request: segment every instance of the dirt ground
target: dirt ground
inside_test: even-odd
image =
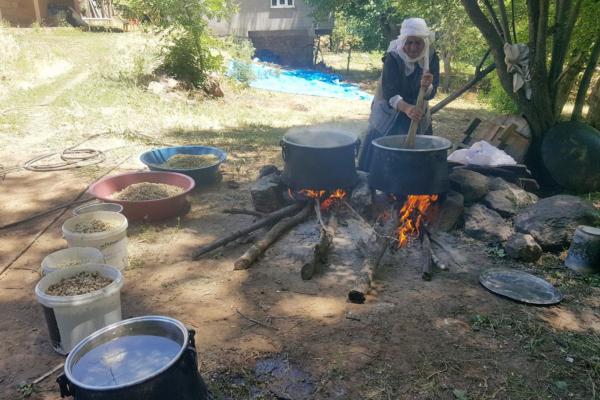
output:
[[[248,114],[270,108],[290,109],[288,125],[274,117],[269,129],[247,123],[236,127],[176,131],[164,126],[155,131],[139,130],[163,142],[180,143],[196,142],[220,145],[230,151],[230,160],[224,167],[224,182],[196,189],[190,197],[191,211],[183,217],[160,223],[132,223],[128,231],[130,266],[124,271],[125,283],[122,292],[122,316],[161,315],[173,316],[195,330],[200,371],[217,399],[595,399],[600,386],[600,282],[572,277],[562,266],[558,256],[548,255],[536,264],[522,264],[506,259],[498,250],[467,238],[459,230],[443,237],[451,245],[454,261],[448,271],[436,271],[431,282],[422,281],[418,268],[418,253],[412,246],[387,255],[373,291],[362,306],[346,302],[349,277],[341,264],[332,264],[310,282],[300,280],[299,265],[285,256],[298,242],[301,229],[289,234],[247,271],[233,271],[233,262],[250,244],[237,242],[193,262],[190,255],[196,247],[250,223],[253,217],[221,214],[221,208],[251,206],[248,188],[261,165],[271,162],[281,165],[277,140],[289,126],[306,120],[297,115],[312,114],[310,123],[335,122],[361,133],[364,129],[369,104],[247,90],[228,95],[217,106],[228,110],[245,103]],[[68,208],[0,232],[0,268],[11,265],[0,277],[0,399],[59,399],[54,374],[36,386],[26,385],[65,360],[51,349],[43,313],[33,294],[42,258],[51,252],[67,246],[61,235],[61,225],[72,213]],[[136,155],[152,146],[143,137],[110,132],[86,142],[86,146],[106,150],[109,158],[101,165],[78,170],[38,173],[24,171],[10,172],[0,182],[0,226],[72,200],[101,174],[144,169]],[[57,150],[114,126],[117,114],[140,120],[144,117],[118,108],[105,116],[104,126],[94,125],[90,132],[71,124],[62,128],[52,114],[28,111],[20,113],[19,135],[16,141],[9,130],[2,131],[2,165],[15,165],[49,150]],[[565,299],[558,307],[530,307],[497,297],[483,289],[478,282],[479,272],[494,266],[518,267],[549,279],[564,293]],[[451,105],[434,117],[436,133],[456,140],[471,118],[489,113],[469,97]],[[57,82],[50,103],[85,84],[83,80],[67,85]],[[155,108],[147,118],[169,119],[169,104]],[[284,366],[288,373],[274,374],[275,368],[264,370],[265,360]],[[74,103],[64,102],[56,106],[67,110]],[[238,133],[245,130],[253,133],[249,140]],[[329,117],[319,114],[321,109],[329,109]],[[234,188],[226,182],[234,180],[241,186]]]

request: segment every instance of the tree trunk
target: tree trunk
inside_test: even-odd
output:
[[[449,93],[450,91],[450,86],[452,70],[451,63],[451,54],[449,51],[445,51],[443,54],[444,73],[443,88],[444,92]]]
[[[567,101],[580,73],[584,69],[582,53],[578,53],[571,58],[567,66],[558,79],[556,93],[554,114],[555,113],[555,118],[560,119],[561,114],[565,104]]]
[[[590,125],[599,130],[600,130],[600,75],[596,81],[595,85],[593,87],[591,94],[588,99],[589,108],[588,111],[587,120]]]
[[[519,109],[530,124],[533,140],[530,149],[531,155],[528,159],[529,165],[537,177],[542,180],[548,175],[544,169],[541,157],[541,140],[545,132],[556,123],[550,89],[551,85],[548,81],[546,42],[549,4],[548,0],[528,1],[529,35],[529,40],[532,94],[531,99],[527,99],[524,90],[520,89],[517,93],[513,93],[513,77],[507,70],[504,58],[504,42],[492,23],[480,8],[477,0],[461,0],[464,7],[471,20],[483,35],[490,48],[497,67],[497,72],[504,90],[517,104]]]
[[[581,118],[586,95],[594,72],[600,58],[600,34],[597,38],[593,48],[585,70],[582,77],[578,90],[574,108],[571,120],[577,120]]]
[[[351,55],[352,51],[352,45],[350,44],[348,49],[347,64],[346,73],[349,74],[350,70]]]

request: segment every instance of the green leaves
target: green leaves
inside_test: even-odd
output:
[[[155,31],[162,33],[164,38],[161,48],[163,59],[160,69],[162,72],[198,87],[202,86],[210,72],[223,70],[223,59],[221,55],[210,51],[215,45],[215,39],[207,28],[208,20],[217,20],[229,17],[237,8],[233,0],[206,0],[200,1],[178,0],[118,0],[119,6],[127,9],[130,16],[136,16],[141,19],[148,18]]]

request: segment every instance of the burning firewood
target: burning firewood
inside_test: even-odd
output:
[[[422,278],[427,281],[431,280],[432,276],[432,254],[433,256],[429,235],[424,228],[421,235],[422,262]]]
[[[271,228],[264,237],[253,245],[239,258],[234,262],[234,270],[248,269],[253,262],[273,243],[284,233],[292,227],[297,225],[306,219],[310,214],[312,210],[311,202],[307,202],[302,210],[297,214],[280,221]]]
[[[315,274],[319,272],[320,268],[327,263],[328,255],[333,239],[331,234],[322,226],[320,230],[319,241],[314,246],[313,252],[310,260],[303,265],[301,269],[301,276],[303,280],[310,280]]]
[[[223,209],[221,212],[225,214],[233,214],[248,215],[257,217],[262,218],[264,218],[267,214],[260,212],[252,210],[237,208],[230,208],[228,209]]]
[[[197,249],[193,254],[193,259],[197,260],[203,255],[209,252],[227,244],[241,237],[279,220],[300,210],[305,203],[296,203],[266,215],[264,219],[262,219],[244,228],[234,232],[211,243]]]
[[[399,214],[397,208],[393,207],[390,218],[385,224],[381,234],[377,235],[373,250],[365,259],[358,277],[355,281],[352,288],[348,293],[348,299],[353,303],[361,304],[365,302],[366,296],[370,290],[373,277],[381,262],[386,251],[395,237],[398,227]]]

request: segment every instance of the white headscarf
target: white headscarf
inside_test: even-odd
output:
[[[408,18],[403,21],[401,26],[400,33],[397,39],[391,41],[388,48],[388,52],[392,51],[397,53],[404,61],[406,66],[405,71],[405,75],[410,75],[414,70],[416,63],[419,63],[422,69],[428,71],[429,69],[429,63],[430,45],[432,45],[435,39],[435,33],[430,31],[425,21],[421,18]],[[404,46],[407,38],[411,36],[423,38],[425,44],[423,53],[417,58],[412,58],[407,55],[404,50]]]

